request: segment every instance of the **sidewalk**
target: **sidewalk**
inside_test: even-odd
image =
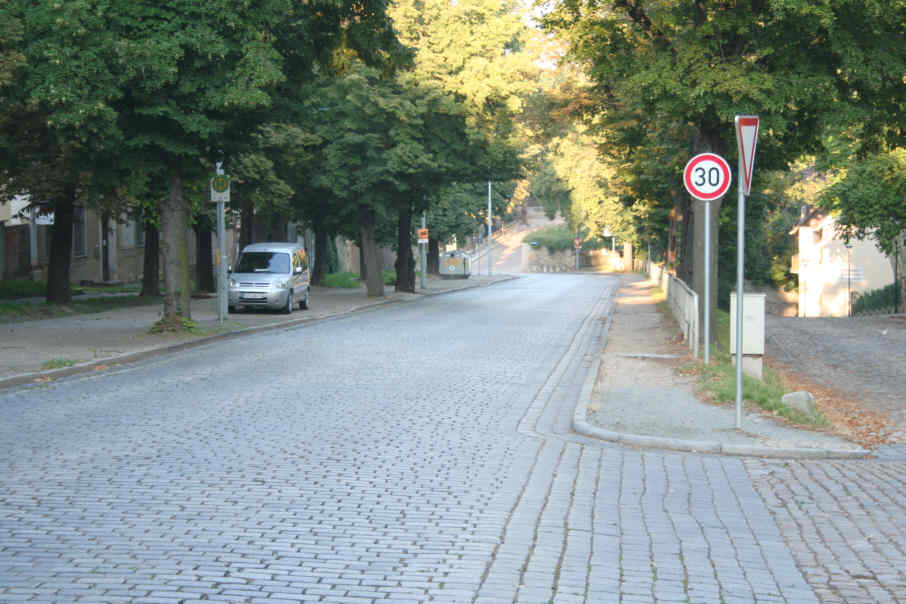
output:
[[[444,279],[430,275],[423,290],[418,287],[420,280],[416,278],[417,294],[395,292],[392,285],[385,288],[385,298],[368,298],[364,288],[350,289],[312,287],[310,310],[297,310],[288,315],[275,311],[252,311],[228,314],[223,324],[219,322],[216,297],[192,300],[192,319],[201,327],[198,334],[167,334],[152,335],[147,332],[160,317],[162,303],[60,318],[0,324],[0,388],[50,380],[78,373],[105,370],[113,364],[135,361],[154,355],[182,349],[244,333],[290,326],[321,319],[335,317],[383,304],[412,300],[424,295],[435,295],[462,289],[478,287],[515,278],[510,275],[473,275],[468,279]],[[44,370],[46,363],[60,361],[76,364],[62,369]]]
[[[692,451],[780,457],[861,457],[869,453],[857,445],[830,434],[789,427],[756,409],[744,409],[742,429],[736,429],[736,414],[734,405],[721,406],[704,403],[694,393],[695,377],[678,375],[674,369],[689,362],[688,347],[673,340],[678,328],[658,310],[653,292],[655,285],[639,275],[625,275],[616,297],[616,305],[596,379],[593,384],[587,384],[585,400],[579,402],[573,424],[577,432],[611,441],[637,446]]]

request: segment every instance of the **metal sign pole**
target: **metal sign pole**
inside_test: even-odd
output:
[[[217,203],[217,234],[218,242],[217,301],[219,323],[223,323],[228,313],[227,272],[225,222],[225,205],[229,200],[230,189],[229,180],[225,177],[221,162],[217,162],[216,166],[215,175],[211,180],[211,200]]]
[[[736,428],[740,430],[742,421],[743,377],[742,367],[743,363],[743,314],[744,280],[745,214],[745,185],[743,176],[745,168],[742,154],[739,154],[738,203],[737,256],[737,293],[736,318]]]
[[[225,230],[225,202],[217,202],[217,233],[219,248],[218,293],[218,309],[219,323],[223,323],[227,314],[227,278]]]
[[[492,276],[492,229],[493,225],[492,220],[492,187],[490,179],[488,182],[488,234],[487,262],[488,268],[488,276]]]
[[[711,214],[710,201],[704,201],[705,207],[704,250],[705,263],[704,264],[704,295],[703,299],[704,321],[704,363],[709,365],[710,361],[710,283],[711,261],[710,239],[711,233],[710,216]]]
[[[421,289],[426,289],[426,272],[427,250],[427,243],[420,243],[419,248],[420,246],[421,284]],[[422,230],[426,228],[426,211],[423,210],[421,221]]]
[[[743,367],[744,281],[745,221],[745,197],[750,193],[758,137],[759,123],[759,116],[746,116],[736,115],[735,126],[739,158],[738,167],[738,212],[737,257],[736,354],[736,427],[741,429],[742,415],[743,383]]]

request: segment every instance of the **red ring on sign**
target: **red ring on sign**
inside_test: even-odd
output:
[[[690,194],[697,199],[705,201],[710,201],[718,198],[727,193],[731,183],[731,174],[729,166],[725,159],[720,156],[713,153],[702,153],[689,160],[684,170],[684,181],[685,187]],[[692,173],[696,166],[703,161],[711,161],[718,164],[723,175],[723,182],[720,188],[710,193],[703,192],[698,190],[691,180]]]

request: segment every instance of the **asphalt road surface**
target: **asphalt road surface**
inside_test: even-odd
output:
[[[564,603],[905,601],[903,461],[799,464],[626,449],[571,435],[568,425],[592,356],[601,350],[604,316],[611,310],[616,279],[590,275],[534,275],[487,287],[400,304],[324,322],[225,341],[106,373],[0,392],[0,602],[401,602]]]

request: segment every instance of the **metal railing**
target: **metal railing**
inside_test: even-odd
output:
[[[683,335],[694,357],[698,358],[699,346],[699,299],[697,294],[681,280],[670,273],[661,265],[649,263],[648,270],[649,278],[654,282],[666,293],[668,305],[673,316],[682,329]]]

